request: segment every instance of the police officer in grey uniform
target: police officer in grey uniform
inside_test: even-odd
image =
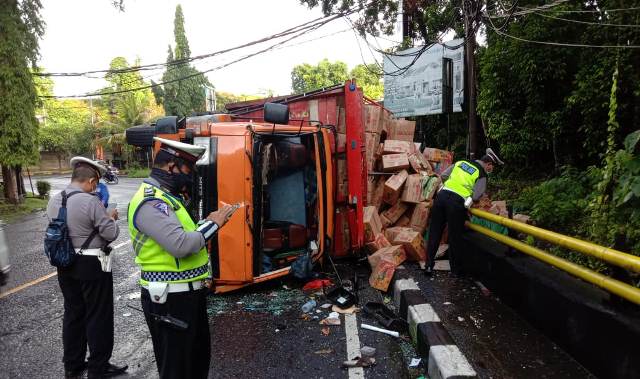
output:
[[[62,192],[52,197],[47,205],[47,214],[50,219],[56,218],[62,203],[63,191],[67,199],[67,225],[72,243],[77,252],[81,253],[70,267],[58,268],[58,279],[64,300],[63,337],[65,377],[70,378],[82,377],[88,368],[88,378],[100,378],[118,375],[126,372],[127,366],[115,366],[109,362],[112,354],[114,334],[113,281],[111,273],[102,250],[107,244],[116,239],[120,230],[116,222],[118,214],[114,208],[109,214],[94,192],[99,180],[106,169],[88,158],[75,157],[70,160],[73,170],[71,182]],[[90,354],[87,362],[85,360],[88,344]],[[86,244],[84,249],[79,249]]]

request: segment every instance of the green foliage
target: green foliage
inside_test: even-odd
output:
[[[252,100],[260,98],[260,96],[254,95],[242,95],[244,94],[237,95],[232,93],[226,92],[219,92],[217,90],[215,94],[216,98],[216,112],[227,112],[226,107],[225,109],[226,104],[239,102]],[[271,95],[267,97],[272,97]]]
[[[37,211],[46,209],[48,201],[49,200],[37,197],[26,196],[23,203],[14,205],[15,204],[4,203],[0,202],[0,219],[9,223],[13,222],[19,218]]]
[[[292,83],[292,90],[296,93],[302,93],[343,83],[348,79],[348,71],[346,63],[338,61],[331,63],[327,59],[323,59],[316,65],[311,65],[307,63],[294,66],[291,73]]]
[[[146,178],[150,175],[150,170],[147,168],[131,168],[127,170],[127,177],[132,178]]]
[[[351,70],[350,77],[355,78],[358,86],[362,87],[364,95],[378,101],[383,98],[384,92],[384,86],[382,80],[382,71],[378,65],[372,64],[365,65],[360,63]]]
[[[562,233],[576,234],[582,230],[581,225],[588,216],[587,207],[591,199],[593,189],[600,178],[600,171],[594,168],[582,170],[569,167],[565,167],[559,176],[543,182],[538,185],[524,189],[514,201],[514,211],[528,214],[535,220],[537,225]]]
[[[195,68],[187,62],[181,61],[190,57],[190,51],[184,27],[184,17],[181,6],[177,5],[175,14],[174,25],[175,52],[169,45],[167,63],[170,63],[162,77],[164,84],[162,91],[156,90],[155,92],[156,102],[162,101],[166,115],[186,116],[194,112],[205,111],[205,95],[204,86],[211,86],[207,78]]]
[[[40,17],[40,11],[41,5],[39,0],[7,0],[0,3],[0,63],[0,117],[0,165],[15,166],[37,162],[38,154],[38,125],[35,115],[35,108],[37,104],[36,93],[32,76],[30,72],[30,66],[35,66],[38,56],[38,41],[44,31],[44,25]]]
[[[39,195],[41,198],[45,198],[49,196],[49,193],[51,189],[51,183],[45,180],[38,180],[36,183],[37,190]]]

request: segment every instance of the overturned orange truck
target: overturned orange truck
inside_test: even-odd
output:
[[[336,257],[345,257],[362,248],[364,243],[363,209],[367,193],[367,167],[365,161],[364,105],[371,102],[363,97],[362,90],[351,80],[342,85],[303,94],[238,103],[228,106],[229,114],[209,114],[183,118],[164,117],[151,126],[135,127],[127,130],[128,144],[151,147],[153,136],[204,146],[207,151],[198,162],[190,206],[194,219],[204,218],[224,203],[243,205],[209,245],[213,289],[220,293],[290,274],[292,264],[301,257],[314,262],[322,261],[326,253]]]

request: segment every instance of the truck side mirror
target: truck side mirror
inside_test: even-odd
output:
[[[289,109],[288,105],[281,104],[275,103],[264,103],[264,121],[268,123],[279,124],[288,124],[289,120]]]

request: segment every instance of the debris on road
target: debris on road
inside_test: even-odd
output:
[[[323,309],[328,309],[333,307],[334,306],[330,303],[326,303],[322,305],[319,307]]]
[[[479,281],[475,281],[476,285],[480,288],[481,293],[485,296],[491,296],[491,291],[487,288]]]
[[[313,291],[321,289],[332,286],[333,284],[331,280],[327,279],[316,279],[307,283],[303,286],[302,290],[306,292]]]
[[[361,355],[363,357],[371,357],[375,356],[376,350],[377,349],[372,347],[366,346],[365,346],[360,349]]]
[[[396,337],[400,337],[398,332],[380,328],[370,325],[362,323],[361,326],[364,329],[375,331],[389,335]]]
[[[128,295],[128,299],[130,300],[139,299],[141,298],[141,294],[140,291],[136,291],[138,292],[134,292]]]
[[[369,357],[358,357],[360,358],[355,358],[351,360],[345,361],[344,361],[342,365],[347,368],[354,367],[369,367],[375,364],[375,358]]]
[[[339,307],[334,305],[332,308],[332,311],[335,312],[343,314],[353,314],[359,311],[359,308],[358,308],[354,305],[346,309],[342,309]]]
[[[123,317],[130,317],[132,314],[128,312],[124,313],[123,312]]]
[[[437,271],[451,271],[450,264],[449,260],[438,260],[436,261],[435,262],[434,267],[433,269]]]
[[[463,322],[466,320],[462,317],[458,316],[457,318],[459,322]]]
[[[447,301],[448,302],[444,302],[443,305],[452,305],[452,303]]]
[[[412,359],[409,365],[410,368],[418,367],[420,365],[421,359],[422,358],[412,358]]]
[[[322,325],[331,325],[336,326],[341,325],[341,321],[338,313],[336,312],[331,312],[327,318],[323,319],[320,323]]]
[[[304,304],[302,305],[301,309],[304,313],[308,313],[312,311],[316,306],[317,305],[316,301],[312,299],[313,300],[310,300]]]
[[[325,336],[328,336],[330,333],[330,328],[328,327],[324,327],[321,329],[321,333]]]
[[[326,355],[331,354],[335,351],[332,349],[322,349],[314,352],[314,354],[321,355]]]

